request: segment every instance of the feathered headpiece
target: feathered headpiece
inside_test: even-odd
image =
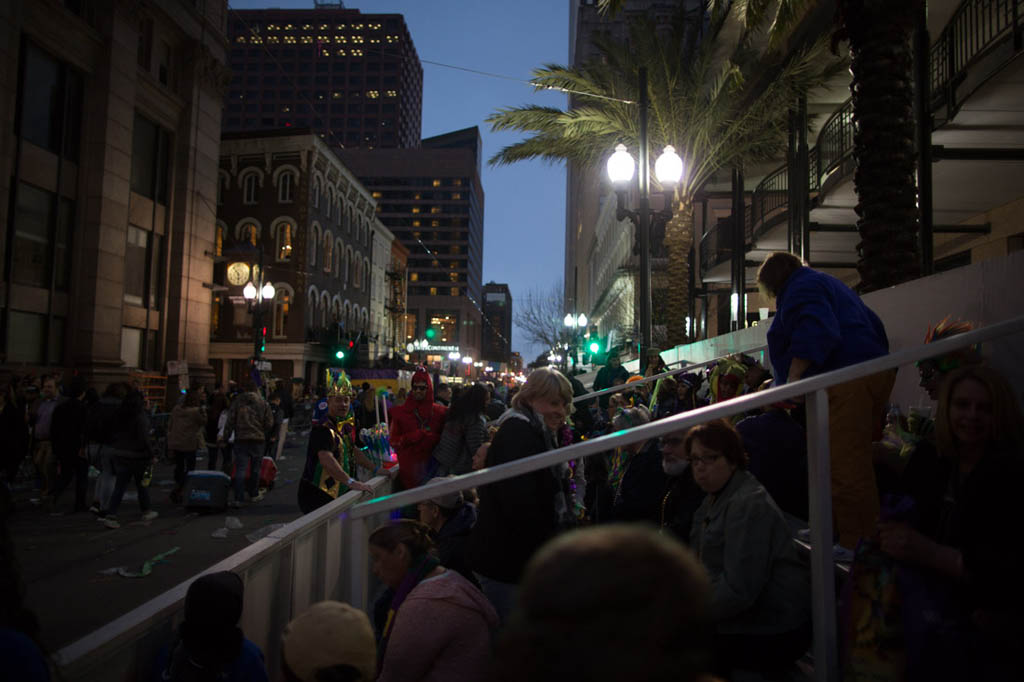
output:
[[[943,373],[951,371],[964,365],[980,362],[980,348],[978,343],[970,346],[949,352],[945,355],[925,359],[918,362],[917,367],[931,366]],[[928,344],[974,330],[974,324],[968,321],[954,320],[949,315],[927,331],[924,343]]]
[[[344,371],[338,370],[326,369],[326,384],[328,397],[337,397],[344,396],[351,397],[353,394],[353,389],[350,381]]]

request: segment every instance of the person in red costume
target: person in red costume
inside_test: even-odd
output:
[[[390,442],[397,454],[399,465],[399,478],[403,489],[410,489],[423,483],[432,452],[440,439],[446,413],[446,407],[435,403],[430,376],[424,368],[419,367],[412,378],[410,393],[403,404],[392,408],[390,414]]]

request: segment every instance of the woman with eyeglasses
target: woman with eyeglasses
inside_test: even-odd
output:
[[[796,553],[791,532],[781,512],[763,486],[746,470],[747,460],[739,433],[725,420],[715,420],[693,428],[687,433],[683,447],[697,484],[707,495],[695,515],[690,537],[691,546],[708,571],[712,587],[712,612],[715,623],[715,655],[719,674],[727,676],[732,668],[752,670],[771,675],[786,670],[809,646],[810,587],[807,574]]]

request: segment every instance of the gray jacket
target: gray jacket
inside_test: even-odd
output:
[[[719,633],[767,634],[789,632],[808,622],[810,610],[810,586],[807,571],[800,563],[793,542],[792,534],[781,512],[763,486],[747,470],[736,470],[730,481],[714,500],[708,494],[695,514],[691,535],[691,546],[708,571],[712,586],[712,610]]]
[[[272,411],[268,403],[258,394],[254,391],[239,393],[232,402],[228,410],[224,433],[226,438],[233,431],[235,436],[235,441],[264,442],[267,434],[274,422]]]

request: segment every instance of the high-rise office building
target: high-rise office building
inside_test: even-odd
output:
[[[483,298],[482,359],[491,362],[509,364],[511,353],[512,313],[512,298],[508,285],[503,283],[489,282],[483,286]]]
[[[233,10],[228,20],[229,62],[232,73],[223,119],[225,133],[291,127],[312,129],[331,147],[362,148],[414,148],[420,144],[423,70],[402,14],[364,14],[356,9],[345,9],[343,3],[314,2],[314,9]]]
[[[481,182],[481,141],[478,128],[472,127],[423,140],[421,149],[346,149],[339,154],[343,161],[370,191],[377,202],[379,218],[410,251],[408,262],[408,291],[405,342],[428,340],[432,347],[425,360],[440,363],[454,351],[478,359],[481,348],[482,278],[484,194]]]

